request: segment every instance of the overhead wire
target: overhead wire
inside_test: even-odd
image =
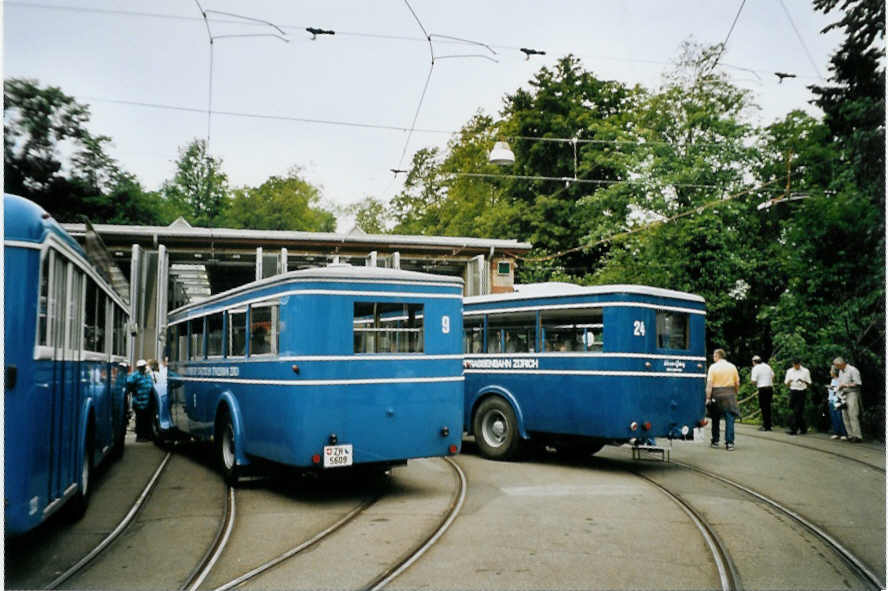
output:
[[[723,42],[721,43],[719,52],[712,64],[710,70],[715,68],[723,54],[727,46],[728,41],[732,34],[747,0],[741,0],[741,3],[737,11],[727,34]]]
[[[822,81],[824,80],[804,40],[783,0],[780,0],[780,4],[806,55],[813,69],[816,73],[818,78]]]

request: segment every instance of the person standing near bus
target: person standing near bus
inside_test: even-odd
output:
[[[127,377],[126,384],[127,390],[132,393],[132,404],[136,417],[136,442],[151,441],[151,420],[150,411],[152,394],[154,383],[145,360],[141,359],[136,362],[136,370]]]
[[[846,363],[842,357],[836,357],[832,364],[839,370],[838,383],[839,392],[845,396],[846,407],[842,409],[844,423],[848,436],[848,442],[862,442],[862,434],[859,422],[860,400],[862,381],[859,370],[855,367]]]
[[[750,381],[756,384],[760,409],[762,414],[762,427],[759,428],[760,431],[772,431],[772,416],[773,380],[775,376],[773,371],[769,364],[762,361],[759,355],[755,355],[752,359],[753,366],[750,376]]]
[[[713,364],[708,368],[706,388],[706,405],[712,404],[718,406],[718,413],[712,413],[712,434],[711,447],[719,448],[720,429],[719,425],[721,416],[725,417],[725,436],[726,448],[729,452],[734,450],[734,419],[739,416],[739,409],[737,401],[737,394],[739,387],[739,375],[736,367],[726,359],[726,352],[722,349],[716,349],[713,353]]]
[[[786,431],[788,435],[805,434],[807,430],[803,415],[807,391],[812,382],[809,370],[802,366],[799,359],[795,357],[792,367],[787,370],[784,381],[790,390],[790,409],[792,413],[790,420],[790,429]]]

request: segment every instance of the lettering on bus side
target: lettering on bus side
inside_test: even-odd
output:
[[[484,359],[467,359],[465,363],[466,369],[539,369],[539,360],[535,358],[486,358]]]
[[[666,372],[675,372],[679,373],[684,371],[686,365],[685,361],[676,359],[677,360],[664,360],[664,368]]]
[[[239,376],[239,367],[235,366],[192,366],[185,368],[185,375],[191,377],[235,377]]]

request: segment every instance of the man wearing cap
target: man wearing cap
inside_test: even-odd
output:
[[[803,414],[807,391],[812,382],[809,370],[802,366],[799,359],[795,358],[792,366],[787,371],[785,377],[785,385],[789,387],[790,391],[790,409],[792,413],[790,420],[790,428],[787,432],[788,435],[804,434],[808,431],[805,424]]]
[[[136,362],[136,370],[127,377],[126,383],[127,391],[132,393],[132,404],[136,417],[136,442],[151,441],[151,417],[150,413],[152,394],[154,386],[152,378],[147,369],[147,364],[145,360],[141,359]]]
[[[760,356],[756,355],[752,359],[753,366],[750,376],[750,381],[756,384],[758,392],[758,398],[762,416],[762,427],[759,428],[760,431],[772,431],[772,418],[771,407],[773,395],[773,385],[774,373],[771,367],[766,363],[761,360]]]
[[[845,361],[842,357],[836,357],[833,362],[834,367],[839,370],[838,381],[838,390],[845,395],[846,405],[842,411],[844,424],[846,428],[849,442],[862,442],[862,434],[859,422],[860,398],[862,382],[859,370]]]

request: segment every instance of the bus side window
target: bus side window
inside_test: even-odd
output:
[[[526,312],[492,315],[488,315],[488,353],[513,353],[534,352],[536,340],[536,311]]]
[[[48,310],[49,300],[50,264],[51,258],[55,256],[52,249],[46,251],[42,264],[41,272],[38,317],[38,345],[49,345],[48,333],[49,335]]]
[[[105,346],[105,296],[96,283],[92,278],[88,278],[87,282],[85,304],[85,316],[84,320],[85,328],[85,341],[84,345],[86,350],[96,352],[104,352]]]
[[[168,327],[167,332],[167,336],[168,356],[171,361],[179,361],[179,331],[180,325],[176,324]]]
[[[278,315],[279,305],[255,305],[251,307],[250,322],[250,356],[274,354],[278,352]]]
[[[193,360],[199,360],[204,358],[204,317],[188,320],[190,339],[189,359]]]
[[[219,357],[223,355],[223,312],[218,312],[207,317],[207,357]]]
[[[657,334],[657,348],[685,350],[689,348],[689,314],[680,312],[664,311],[658,311],[656,316]]]
[[[464,353],[469,354],[483,353],[483,316],[476,316],[474,317],[466,317],[464,320]]]
[[[603,350],[603,311],[599,308],[578,309],[543,311],[541,315],[541,324],[544,336],[543,349],[547,352],[599,352]]]
[[[233,357],[243,357],[246,353],[246,309],[232,310],[228,312],[229,316],[228,329],[229,329],[228,342],[228,356]]]

